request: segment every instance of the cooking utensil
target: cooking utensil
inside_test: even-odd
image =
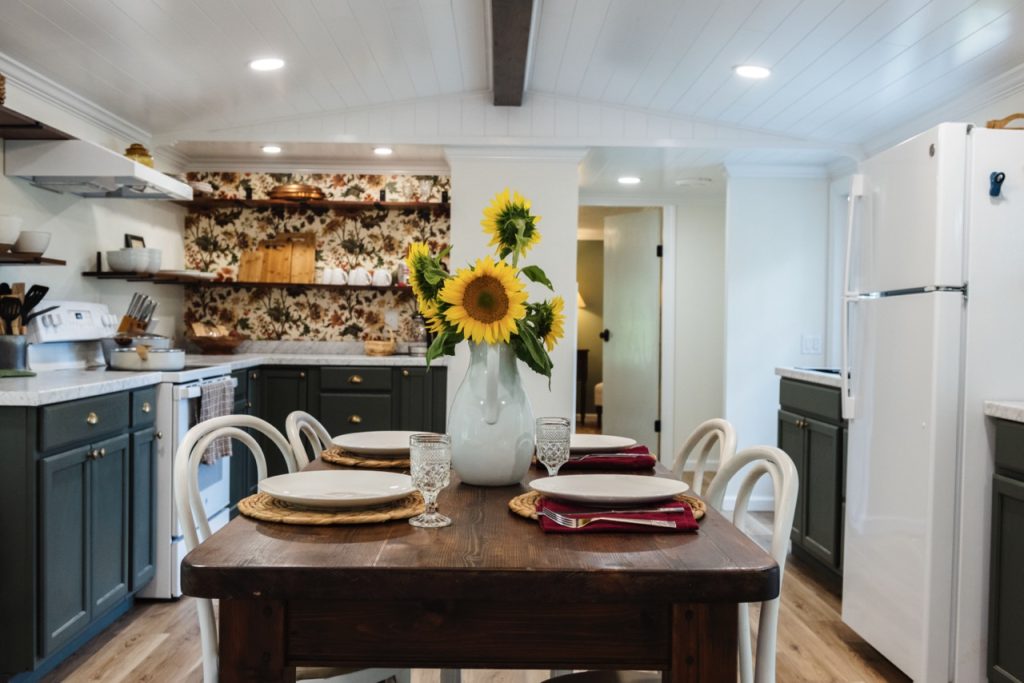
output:
[[[5,282],[0,283],[0,296],[8,295],[11,294],[11,288],[9,284]]]
[[[12,334],[12,322],[19,317],[21,313],[21,301],[15,297],[8,295],[0,299],[0,318],[4,323],[4,333],[8,335]]]
[[[312,199],[316,200],[323,199],[324,195],[323,191],[316,187],[311,185],[298,183],[291,183],[274,187],[271,191],[269,195],[271,199],[306,200]]]
[[[22,311],[25,294],[25,283],[21,282],[16,282],[12,284],[12,290],[11,295],[16,298],[21,306]],[[11,328],[12,326],[11,333],[17,335],[25,334],[20,313],[19,317],[12,321]]]
[[[39,304],[49,291],[48,287],[40,285],[32,285],[25,294],[22,306],[22,320],[25,325],[30,318],[28,317],[32,310]]]
[[[26,316],[24,312],[24,303],[22,309],[22,320],[24,325],[26,325],[32,320],[39,316],[49,312],[51,312],[59,308],[59,305],[55,305],[31,313]]]
[[[575,529],[581,529],[595,522],[601,521],[667,528],[676,528],[676,522],[669,520],[640,519],[623,517],[609,517],[605,516],[581,518],[573,518],[567,517],[543,507],[539,513],[563,527]]]

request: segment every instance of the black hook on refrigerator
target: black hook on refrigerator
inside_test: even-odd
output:
[[[992,197],[999,197],[1001,193],[1001,188],[1006,176],[1005,172],[992,172],[990,175],[990,182],[989,195]]]

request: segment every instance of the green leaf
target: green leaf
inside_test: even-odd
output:
[[[518,327],[518,331],[515,339],[518,343],[515,348],[518,357],[537,373],[550,378],[552,366],[551,360],[536,333],[530,325],[523,322]]]
[[[553,285],[544,271],[538,266],[532,265],[522,268],[520,272],[531,281],[546,286],[549,290],[553,291]]]

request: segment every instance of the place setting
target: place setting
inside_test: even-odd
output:
[[[305,470],[266,478],[259,482],[259,492],[239,502],[238,509],[244,515],[262,521],[301,525],[335,525],[376,523],[405,519],[413,526],[431,528],[448,526],[452,521],[437,511],[437,496],[450,482],[451,438],[442,434],[407,432],[378,432],[370,438],[354,439],[336,437],[361,449],[376,449],[371,454],[400,459],[411,469],[411,474],[360,470]],[[400,443],[398,435],[404,435],[404,446]]]
[[[409,469],[410,438],[419,432],[398,430],[356,432],[333,437],[332,444],[321,453],[321,458],[324,462],[345,467],[358,467],[370,469]]]
[[[547,469],[549,476],[529,482],[530,491],[515,497],[509,503],[509,510],[525,518],[537,520],[545,533],[561,533],[611,531],[622,532],[695,532],[706,510],[704,501],[684,494],[690,489],[686,483],[673,479],[633,474],[597,473],[558,475],[559,470],[575,463],[583,469],[653,469],[656,458],[631,438],[606,435],[571,435],[568,419],[543,417],[536,420],[536,460]],[[636,459],[646,464],[637,465]]]

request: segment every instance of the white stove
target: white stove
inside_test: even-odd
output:
[[[179,444],[189,429],[197,423],[203,384],[213,382],[234,381],[227,366],[187,366],[179,371],[163,371],[157,387],[156,433],[157,437],[156,492],[156,569],[154,579],[137,594],[141,597],[170,599],[180,596],[180,563],[185,553],[183,539],[174,509],[173,482],[173,459]],[[101,340],[115,335],[120,318],[110,312],[104,303],[47,300],[46,305],[59,305],[57,310],[38,317],[30,322],[26,334],[29,343],[28,366],[38,373],[70,369],[92,369],[114,374],[138,374],[134,371],[106,370]],[[199,474],[200,490],[213,531],[227,523],[229,517],[230,485],[230,458],[223,458],[213,465],[201,464]]]

